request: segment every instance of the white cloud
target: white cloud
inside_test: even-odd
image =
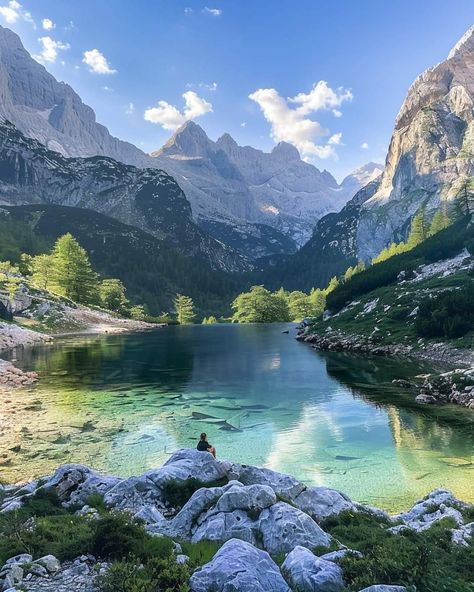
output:
[[[113,90],[112,88],[106,85],[104,85],[103,87],[102,85],[102,90],[103,90],[107,92],[112,92]]]
[[[111,68],[105,56],[97,49],[93,49],[84,52],[82,61],[88,66],[90,71],[102,75],[113,74],[117,72],[117,70]]]
[[[192,14],[193,14],[194,10],[192,8],[188,7],[187,6],[184,10],[185,15],[188,16]]]
[[[174,131],[187,121],[204,115],[209,112],[212,112],[212,104],[206,101],[193,91],[186,91],[182,96],[185,102],[185,106],[182,112],[175,106],[163,100],[159,101],[157,107],[153,107],[145,110],[144,115],[144,120],[161,125],[166,130]]]
[[[210,8],[206,6],[202,11],[204,13],[211,15],[215,17],[222,15],[222,10],[220,9],[214,8]]]
[[[187,83],[186,86],[188,88],[192,88],[197,87],[211,92],[215,92],[217,90],[218,86],[217,82],[208,83],[200,82],[198,83]]]
[[[130,115],[134,114],[135,109],[134,104],[133,102],[129,102],[128,106],[126,107],[125,112],[126,115]]]
[[[45,36],[38,39],[38,41],[42,47],[40,54],[33,56],[36,60],[43,63],[47,62],[51,63],[55,63],[58,56],[58,52],[61,50],[68,50],[71,46],[67,43],[62,43],[61,41],[57,41],[48,36]]]
[[[267,89],[260,89],[249,95],[249,98],[259,105],[265,118],[271,125],[271,136],[276,142],[286,141],[294,145],[299,150],[303,157],[312,157],[327,158],[335,155],[335,146],[341,145],[342,133],[331,134],[319,122],[308,117],[312,114],[322,110],[337,110],[344,102],[352,100],[353,96],[350,90],[340,88],[336,90],[331,89],[325,81],[316,82],[309,93],[299,93],[294,97],[286,99],[280,96],[277,90],[271,88]],[[327,141],[320,140],[329,137]]]
[[[369,148],[369,146],[367,142],[363,142],[360,147],[365,150]]]
[[[19,2],[15,0],[10,0],[6,5],[0,6],[0,14],[6,22],[8,24],[12,24],[16,23],[20,19],[21,19],[32,24],[35,29],[36,26],[30,12],[24,10],[22,6]]]
[[[243,122],[239,125],[242,127],[246,127],[247,123],[248,122],[243,121],[245,122]]]
[[[333,109],[332,111],[334,116],[338,118],[342,117],[342,113],[341,111],[337,109]]]
[[[43,29],[48,31],[53,29],[56,28],[56,24],[50,19],[48,18],[46,18],[42,20],[42,25]]]

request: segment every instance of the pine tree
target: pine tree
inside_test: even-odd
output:
[[[76,302],[86,304],[98,302],[98,277],[92,268],[90,261],[86,252],[71,234],[67,233],[56,240],[51,256],[52,260],[51,290]]]
[[[448,227],[451,223],[446,208],[442,208],[437,210],[434,214],[431,221],[427,234],[428,237],[432,236],[435,234]]]
[[[194,308],[194,304],[192,298],[181,294],[177,294],[174,301],[174,305],[178,324],[188,324],[193,323],[195,316]]]
[[[427,238],[428,232],[426,221],[425,209],[421,208],[414,216],[411,222],[410,232],[406,242],[407,246],[409,250],[415,247],[423,242]]]

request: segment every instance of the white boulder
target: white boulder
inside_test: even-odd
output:
[[[225,543],[210,562],[194,572],[190,581],[191,592],[237,592],[291,592],[282,576],[276,564],[266,552],[258,549],[246,542],[236,539],[231,539]]]
[[[304,547],[296,546],[287,556],[281,568],[282,573],[292,589],[301,592],[341,592],[344,588],[343,572],[341,568],[334,563],[315,556],[311,551]]]

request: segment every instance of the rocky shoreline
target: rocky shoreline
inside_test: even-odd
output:
[[[309,326],[301,326],[296,337],[299,341],[310,344],[316,350],[340,352],[350,352],[384,356],[408,356],[449,366],[452,370],[438,374],[434,373],[420,376],[416,382],[410,382],[402,379],[395,382],[414,391],[417,402],[424,403],[452,403],[474,409],[474,356],[470,350],[463,351],[442,343],[420,344],[416,347],[402,344],[381,344],[365,336],[347,334],[340,331],[327,331],[323,334],[314,333]]]
[[[45,491],[54,493],[65,507],[87,520],[100,519],[97,510],[88,504],[99,497],[110,512],[126,512],[143,521],[147,531],[155,536],[171,538],[174,542],[177,563],[187,563],[190,559],[183,554],[180,543],[210,541],[222,545],[210,560],[190,573],[189,587],[192,592],[226,592],[230,590],[245,592],[344,592],[345,588],[345,573],[339,562],[346,556],[362,557],[361,553],[342,544],[324,529],[327,520],[346,512],[376,517],[391,536],[398,537],[408,530],[421,533],[449,518],[452,545],[469,546],[474,533],[474,522],[469,522],[473,506],[456,499],[448,490],[435,490],[407,511],[392,517],[381,510],[356,503],[340,491],[324,487],[309,487],[290,476],[268,469],[216,460],[208,453],[184,449],[174,453],[164,465],[140,476],[125,478],[103,475],[83,465],[66,465],[58,468],[54,474],[21,486],[4,486],[1,514],[9,513],[26,506],[32,498]],[[62,564],[51,555],[35,558],[28,553],[10,558],[0,571],[0,585],[4,590],[93,592],[95,579],[109,567],[100,558],[85,554]],[[408,588],[374,582],[374,587],[364,588],[364,592],[408,592]],[[188,495],[178,503],[176,491],[188,491]],[[282,564],[277,563],[274,557],[282,557]]]

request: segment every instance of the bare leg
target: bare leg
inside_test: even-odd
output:
[[[216,449],[213,447],[212,446],[209,450],[209,451],[214,457],[215,459],[216,457]]]

